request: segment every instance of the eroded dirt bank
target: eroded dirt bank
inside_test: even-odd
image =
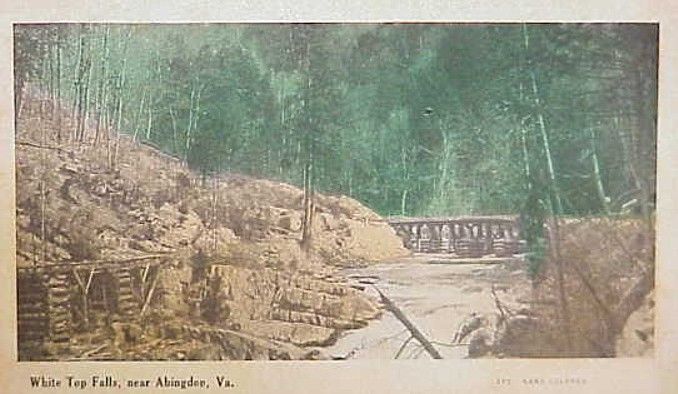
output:
[[[48,109],[38,91],[31,91],[17,123],[16,148],[16,190],[17,267],[30,267],[53,263],[115,261],[153,254],[166,255],[150,304],[143,315],[124,316],[115,303],[94,297],[85,320],[76,282],[63,276],[70,295],[62,305],[69,309],[68,329],[72,336],[68,345],[52,346],[49,341],[20,344],[21,359],[188,359],[311,358],[319,356],[312,348],[333,342],[338,331],[365,326],[378,312],[374,299],[347,285],[337,270],[342,267],[360,266],[409,254],[391,228],[378,215],[355,200],[342,196],[316,195],[312,242],[306,252],[300,248],[303,194],[299,188],[283,183],[230,173],[206,178],[189,170],[181,161],[112,130],[90,128],[83,141],[74,140],[71,112],[64,108],[61,115]],[[132,301],[140,311],[145,296],[131,292]],[[109,290],[109,297],[123,286],[116,281]],[[93,280],[97,289],[97,273]]]

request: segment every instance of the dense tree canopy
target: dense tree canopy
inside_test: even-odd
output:
[[[119,129],[177,156],[202,173],[233,171],[300,184],[311,178],[318,191],[350,195],[386,215],[433,215],[518,213],[543,205],[555,213],[579,215],[611,212],[634,199],[646,210],[652,208],[655,180],[657,25],[635,24],[248,24],[134,25],[59,24],[15,26],[15,83],[17,109],[21,104],[21,92],[26,83],[36,83],[99,129]]]

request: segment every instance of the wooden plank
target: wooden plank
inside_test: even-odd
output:
[[[88,294],[89,290],[91,286],[95,270],[93,267],[90,271],[87,282],[85,288],[85,294]]]
[[[98,352],[109,346],[108,344],[103,344],[99,346],[98,346],[95,348],[82,353],[79,357],[85,359],[86,359]]]
[[[17,270],[21,272],[37,272],[47,270],[60,270],[58,269],[68,270],[73,267],[96,267],[96,268],[113,266],[117,267],[121,265],[125,265],[144,264],[147,260],[151,260],[155,259],[159,260],[157,264],[163,263],[163,260],[173,255],[175,253],[160,253],[156,254],[153,254],[116,259],[94,260],[86,261],[48,263],[30,267],[17,267]]]
[[[18,317],[18,320],[41,319],[48,319],[49,317],[49,313],[47,312],[26,312],[24,313],[20,313]]]
[[[444,358],[440,354],[418,329],[394,303],[375,286],[373,286],[380,296],[382,302],[385,306],[410,332],[413,337],[418,340],[427,352],[435,359],[440,359]]]
[[[140,317],[141,315],[142,317],[148,307],[152,298],[158,279],[160,275],[159,270],[155,275],[152,283],[145,300],[140,313]]]
[[[149,272],[150,267],[150,263],[147,263],[145,267],[144,268],[141,281],[143,282],[141,283],[145,283]]]

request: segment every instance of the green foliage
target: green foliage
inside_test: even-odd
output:
[[[543,237],[534,238],[531,242],[528,242],[528,252],[526,253],[526,257],[528,264],[528,273],[532,279],[537,278],[541,270],[546,257],[547,250],[548,250],[546,241]]]
[[[119,117],[122,131],[146,139],[204,173],[235,171],[302,184],[302,170],[311,162],[315,185],[320,191],[352,195],[383,214],[432,215],[520,213],[537,227],[541,220],[534,202],[562,200],[564,214],[603,213],[606,198],[619,205],[642,193],[653,197],[656,112],[656,25],[629,24],[344,25],[300,24],[92,25],[18,25],[15,32],[15,68],[19,87],[26,81],[53,89],[57,78],[68,101],[75,100],[79,64],[91,60],[91,110],[108,113],[111,123]],[[599,172],[594,172],[593,159],[598,160]],[[55,72],[58,53],[60,70]]]
[[[528,272],[532,278],[536,278],[539,273],[543,263],[547,249],[545,223],[546,218],[552,210],[551,205],[546,203],[547,197],[547,187],[540,187],[536,180],[532,180],[532,185],[536,186],[527,193],[527,200],[522,204],[520,215],[521,221],[520,226],[522,234],[521,235],[527,244],[527,251],[526,256],[528,263]]]

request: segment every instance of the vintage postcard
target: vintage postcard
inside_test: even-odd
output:
[[[524,18],[509,10],[505,19],[489,13],[440,20],[421,17],[382,18],[270,15],[240,18],[158,18],[142,10],[123,18],[73,13],[57,19],[36,11],[7,13],[3,76],[6,92],[3,177],[6,288],[1,377],[14,392],[128,391],[333,392],[446,392],[453,390],[575,392],[671,392],[675,387],[675,305],[668,294],[676,290],[670,241],[672,154],[670,99],[671,10],[659,4],[637,15],[628,10],[615,18],[600,3],[600,16]]]

